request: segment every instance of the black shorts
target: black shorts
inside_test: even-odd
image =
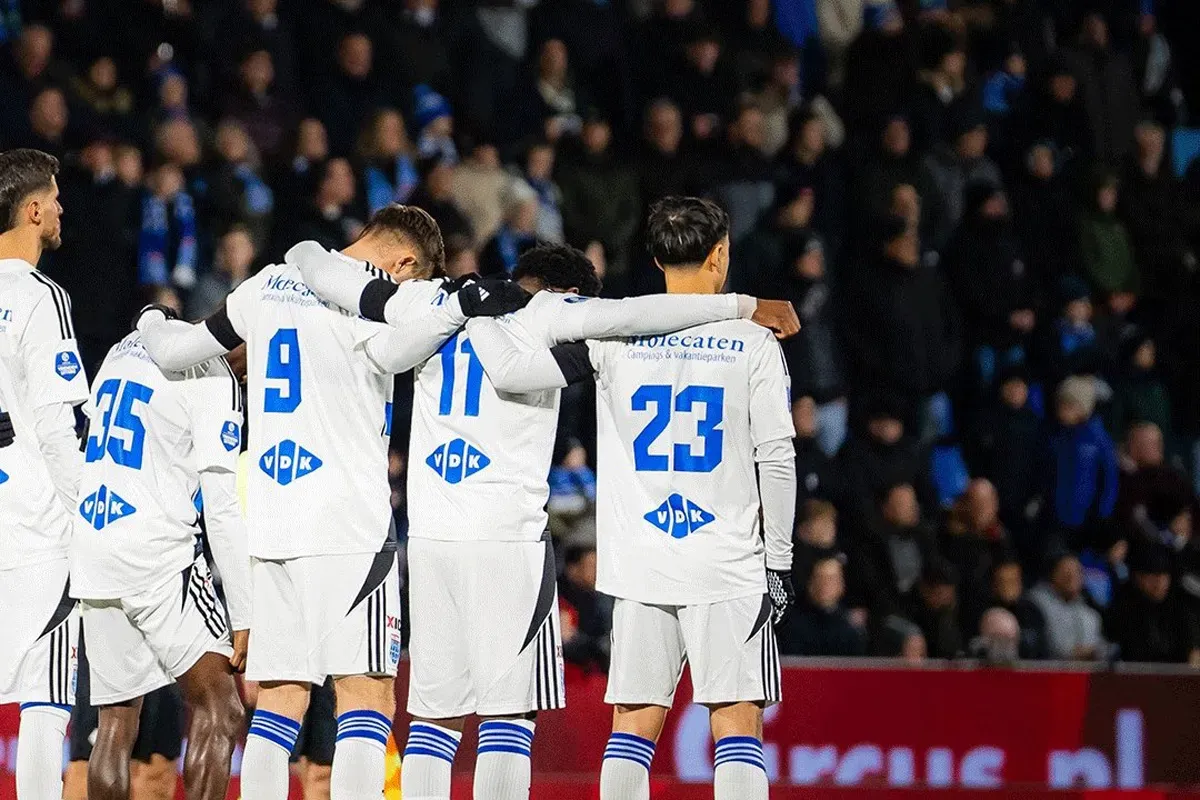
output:
[[[335,695],[331,678],[327,678],[324,684],[312,687],[309,706],[302,724],[300,733],[290,759],[295,761],[302,757],[314,764],[331,767],[334,754],[337,728]]]
[[[144,698],[139,724],[139,733],[131,755],[134,760],[148,763],[153,755],[158,754],[172,761],[179,758],[182,748],[184,717],[184,704],[178,687],[173,684],[152,692]],[[98,709],[90,704],[90,673],[82,635],[80,636],[76,703],[72,710],[69,740],[70,761],[88,761],[91,755],[95,732],[98,727]]]

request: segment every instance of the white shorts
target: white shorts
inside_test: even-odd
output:
[[[396,551],[388,549],[375,554],[343,554],[304,557],[282,560],[252,560],[253,606],[246,678],[251,680],[323,683],[327,676],[369,675],[395,677],[401,649],[400,593]]]
[[[225,610],[216,595],[211,575],[204,557],[200,555],[192,565],[159,586],[121,599],[81,600],[83,627],[90,669],[91,704],[98,706],[109,705],[144,696],[173,682],[193,667],[205,653],[212,652],[228,656],[233,653]]]
[[[704,704],[758,702],[768,706],[781,700],[781,682],[778,649],[771,618],[771,604],[766,594],[703,605],[683,606],[649,605],[626,599],[616,599],[614,607],[611,660],[605,701],[610,704],[672,706],[675,691],[685,663],[690,665],[694,702]]]
[[[68,707],[75,703],[79,615],[76,602],[69,597],[68,560],[64,558],[29,566],[0,571],[0,703],[47,704]]]
[[[410,646],[411,668],[408,703],[408,713],[423,719],[445,719],[474,713],[483,716],[501,716],[565,708],[563,664],[554,557],[550,542],[442,541],[411,537],[408,543]]]

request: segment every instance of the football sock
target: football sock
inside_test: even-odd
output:
[[[446,800],[450,797],[451,781],[451,769],[462,734],[427,722],[413,721],[410,725],[409,736],[404,752],[401,769],[401,792],[405,800]]]
[[[531,748],[536,724],[530,720],[484,720],[479,727],[479,743],[474,782],[474,800],[528,800],[531,781]]]
[[[260,709],[255,711],[250,724],[243,757],[241,775],[241,794],[247,800],[287,800],[289,789],[289,759],[299,734],[301,723],[282,715]]]
[[[391,728],[391,720],[382,713],[372,710],[353,710],[344,713],[338,717],[336,743],[331,775],[330,800],[378,800],[383,792],[386,771],[385,764],[387,743]]]
[[[47,703],[26,703],[21,705],[15,772],[17,796],[23,800],[61,800],[63,788],[62,770],[63,764],[63,744],[70,716],[70,706]]]
[[[604,754],[600,778],[600,800],[649,800],[649,772],[655,749],[654,742],[632,734],[615,732],[610,737]]]
[[[768,784],[761,740],[751,736],[729,736],[721,739],[715,744],[714,765],[714,800],[765,800],[768,796]]]

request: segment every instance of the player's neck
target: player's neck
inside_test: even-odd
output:
[[[667,294],[714,294],[719,293],[720,287],[715,286],[712,273],[701,266],[695,267],[671,267],[664,271]]]
[[[0,235],[0,259],[21,259],[32,266],[36,266],[42,253],[41,239],[36,230],[21,228],[16,228]]]

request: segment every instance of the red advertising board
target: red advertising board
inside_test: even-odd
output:
[[[775,798],[914,800],[933,791],[946,800],[981,796],[969,790],[989,789],[988,798],[1082,797],[1070,789],[1090,789],[1086,797],[1182,798],[1200,795],[1200,676],[1001,670],[926,670],[790,666],[784,669],[784,703],[768,712],[763,737]],[[603,677],[574,675],[568,681],[568,710],[540,716],[534,751],[535,798],[593,798],[612,711],[603,702]],[[655,799],[682,800],[711,796],[711,742],[705,709],[690,703],[690,688],[684,683],[654,761]],[[17,717],[14,707],[0,708],[0,800],[11,800]],[[456,762],[456,791],[469,797],[475,738],[468,730]],[[406,718],[397,719],[397,740],[403,742]]]

